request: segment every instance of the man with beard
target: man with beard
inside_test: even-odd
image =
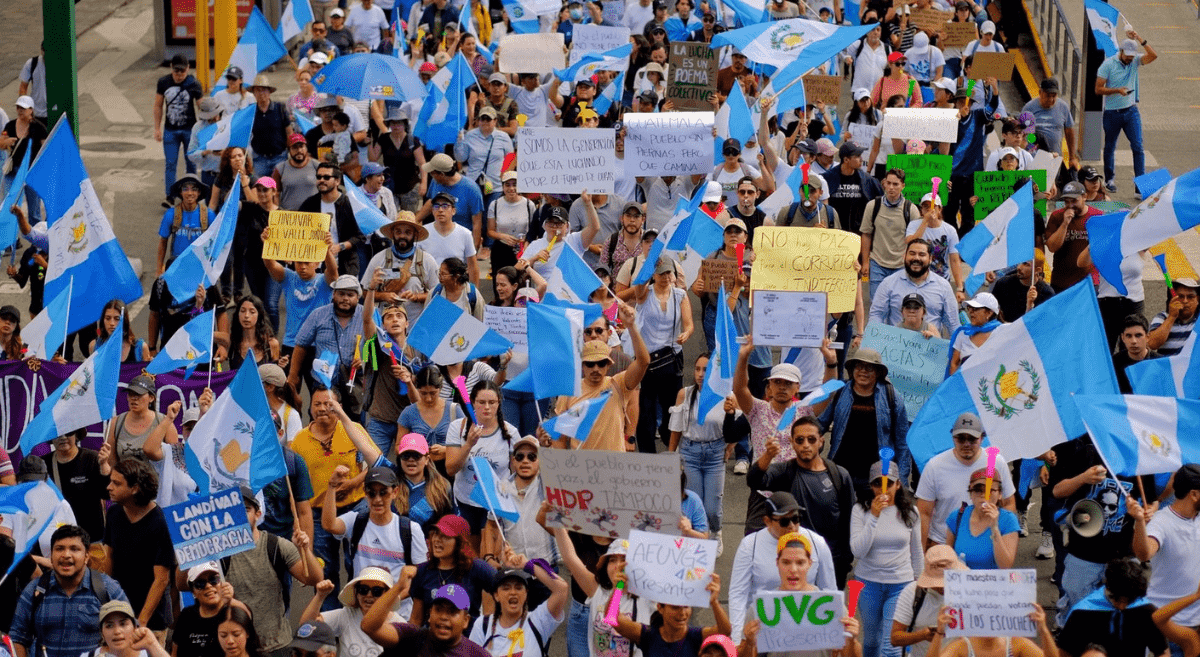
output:
[[[316,168],[316,183],[318,192],[301,203],[298,211],[329,214],[332,218],[329,229],[334,244],[332,248],[337,255],[338,271],[343,275],[358,276],[361,266],[357,247],[366,240],[358,226],[350,201],[340,190],[341,172],[337,165],[322,161]]]
[[[905,253],[904,268],[884,278],[876,290],[870,307],[869,322],[880,322],[890,325],[898,325],[902,319],[901,308],[904,297],[912,293],[919,293],[926,302],[927,319],[937,324],[940,329],[950,334],[960,326],[955,295],[950,283],[944,278],[930,273],[931,246],[925,239],[915,239],[908,243]]]
[[[431,254],[414,244],[428,237],[428,230],[416,222],[411,212],[404,211],[399,213],[396,221],[381,228],[380,232],[392,241],[391,246],[375,255],[363,272],[362,281],[364,285],[369,284],[377,269],[384,270],[382,289],[376,289],[375,300],[377,304],[404,303],[410,326],[419,318],[429,294],[438,284],[438,263]]]
[[[427,627],[420,627],[407,623],[385,623],[386,617],[402,593],[407,594],[411,577],[403,577],[365,613],[362,623],[362,629],[370,638],[383,647],[383,655],[387,657],[413,656],[422,657],[490,657],[489,653],[481,647],[463,636],[471,621],[469,611],[470,599],[465,589],[459,584],[444,585],[433,592]]]
[[[296,336],[295,349],[290,361],[289,383],[299,391],[301,371],[310,373],[304,376],[310,390],[316,389],[311,374],[311,361],[310,356],[314,357],[326,351],[334,351],[338,356],[338,366],[333,373],[331,385],[336,386],[348,383],[347,378],[355,354],[357,334],[362,324],[362,306],[358,303],[362,288],[355,276],[343,274],[333,283],[332,303],[313,310],[301,326]]]
[[[1157,350],[1161,356],[1173,356],[1180,352],[1193,331],[1197,317],[1199,282],[1190,278],[1182,278],[1174,281],[1173,286],[1174,296],[1169,303],[1166,311],[1158,314],[1151,322],[1148,343],[1150,349]]]
[[[626,260],[641,253],[643,228],[645,216],[641,205],[633,200],[625,203],[620,220],[621,228],[610,235],[600,254],[599,265],[606,268],[611,272],[618,272]]]
[[[288,138],[288,158],[276,165],[272,174],[279,187],[279,205],[282,210],[298,211],[301,204],[308,198],[318,193],[316,178],[317,163],[309,154],[304,135],[293,132]]]

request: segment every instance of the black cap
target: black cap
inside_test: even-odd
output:
[[[649,103],[656,106],[659,100],[657,93],[651,90],[646,90],[638,96],[639,100]]]
[[[1060,86],[1057,80],[1053,78],[1048,78],[1041,81],[1040,85],[1040,89],[1048,93],[1054,93],[1056,94],[1060,92]]]
[[[457,200],[454,196],[447,192],[443,191],[437,193],[433,198],[431,202],[436,202],[440,199],[445,201],[449,203],[453,206],[457,206]]]
[[[31,454],[24,457],[20,463],[17,471],[16,478],[17,483],[22,483],[38,481],[43,481],[48,479],[48,469],[45,461],[40,457]]]
[[[734,151],[739,154],[741,153],[742,149],[741,143],[735,138],[730,137],[725,140],[722,145],[722,151],[723,155],[727,151]]]
[[[243,79],[244,75],[242,69],[236,66],[232,66],[227,69],[224,77],[227,79]]]
[[[19,322],[21,318],[20,311],[15,306],[9,305],[0,306],[0,319],[8,319],[15,322]]]
[[[768,496],[766,501],[768,513],[773,516],[781,516],[792,511],[800,510],[800,507],[794,496],[790,493],[782,491],[775,491]]]
[[[253,490],[248,485],[242,485],[238,487],[244,502],[242,503],[252,505],[256,510],[261,510],[260,504]]]
[[[290,643],[289,647],[314,652],[328,646],[336,647],[338,643],[338,637],[329,625],[321,621],[311,621],[302,624],[296,631],[294,640]]]
[[[172,68],[188,68],[190,64],[188,58],[181,54],[177,54],[171,59],[171,64]]]
[[[380,484],[389,487],[397,486],[399,482],[395,473],[391,468],[385,467],[374,467],[369,470],[364,481],[364,488],[372,484]]]
[[[557,207],[551,207],[547,216],[543,219],[543,223],[552,221],[554,222],[569,223],[569,214],[566,208],[555,206]]]
[[[846,141],[840,146],[839,153],[839,158],[843,159],[848,157],[861,155],[865,149],[852,141]]]
[[[505,580],[512,579],[518,579],[526,584],[532,577],[529,573],[521,569],[506,569],[497,571],[493,583],[493,587],[497,589]]]
[[[1101,180],[1101,175],[1095,167],[1089,165],[1081,168],[1078,175],[1079,180]]]
[[[818,151],[816,143],[810,139],[804,139],[799,141],[795,142],[795,146],[799,149],[802,154],[817,155]]]
[[[922,308],[926,308],[926,304],[922,295],[918,293],[910,293],[903,297],[902,302],[902,308],[911,303],[917,304]]]

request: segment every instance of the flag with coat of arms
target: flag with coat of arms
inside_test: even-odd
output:
[[[410,330],[408,345],[429,357],[436,365],[447,365],[504,353],[514,347],[513,343],[443,296],[438,295],[431,298],[425,309]]]

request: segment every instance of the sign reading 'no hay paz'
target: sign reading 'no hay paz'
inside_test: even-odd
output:
[[[849,312],[854,310],[858,275],[854,268],[860,249],[860,236],[836,229],[762,226],[755,233],[754,249],[756,254],[751,279],[751,290],[822,292],[827,294],[829,312]]]

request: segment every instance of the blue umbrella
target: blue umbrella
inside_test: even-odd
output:
[[[338,57],[321,69],[312,81],[317,91],[331,95],[337,95],[359,100],[374,99],[397,100],[401,101],[422,98],[427,94],[425,86],[416,73],[395,57],[371,53],[361,53]]]

